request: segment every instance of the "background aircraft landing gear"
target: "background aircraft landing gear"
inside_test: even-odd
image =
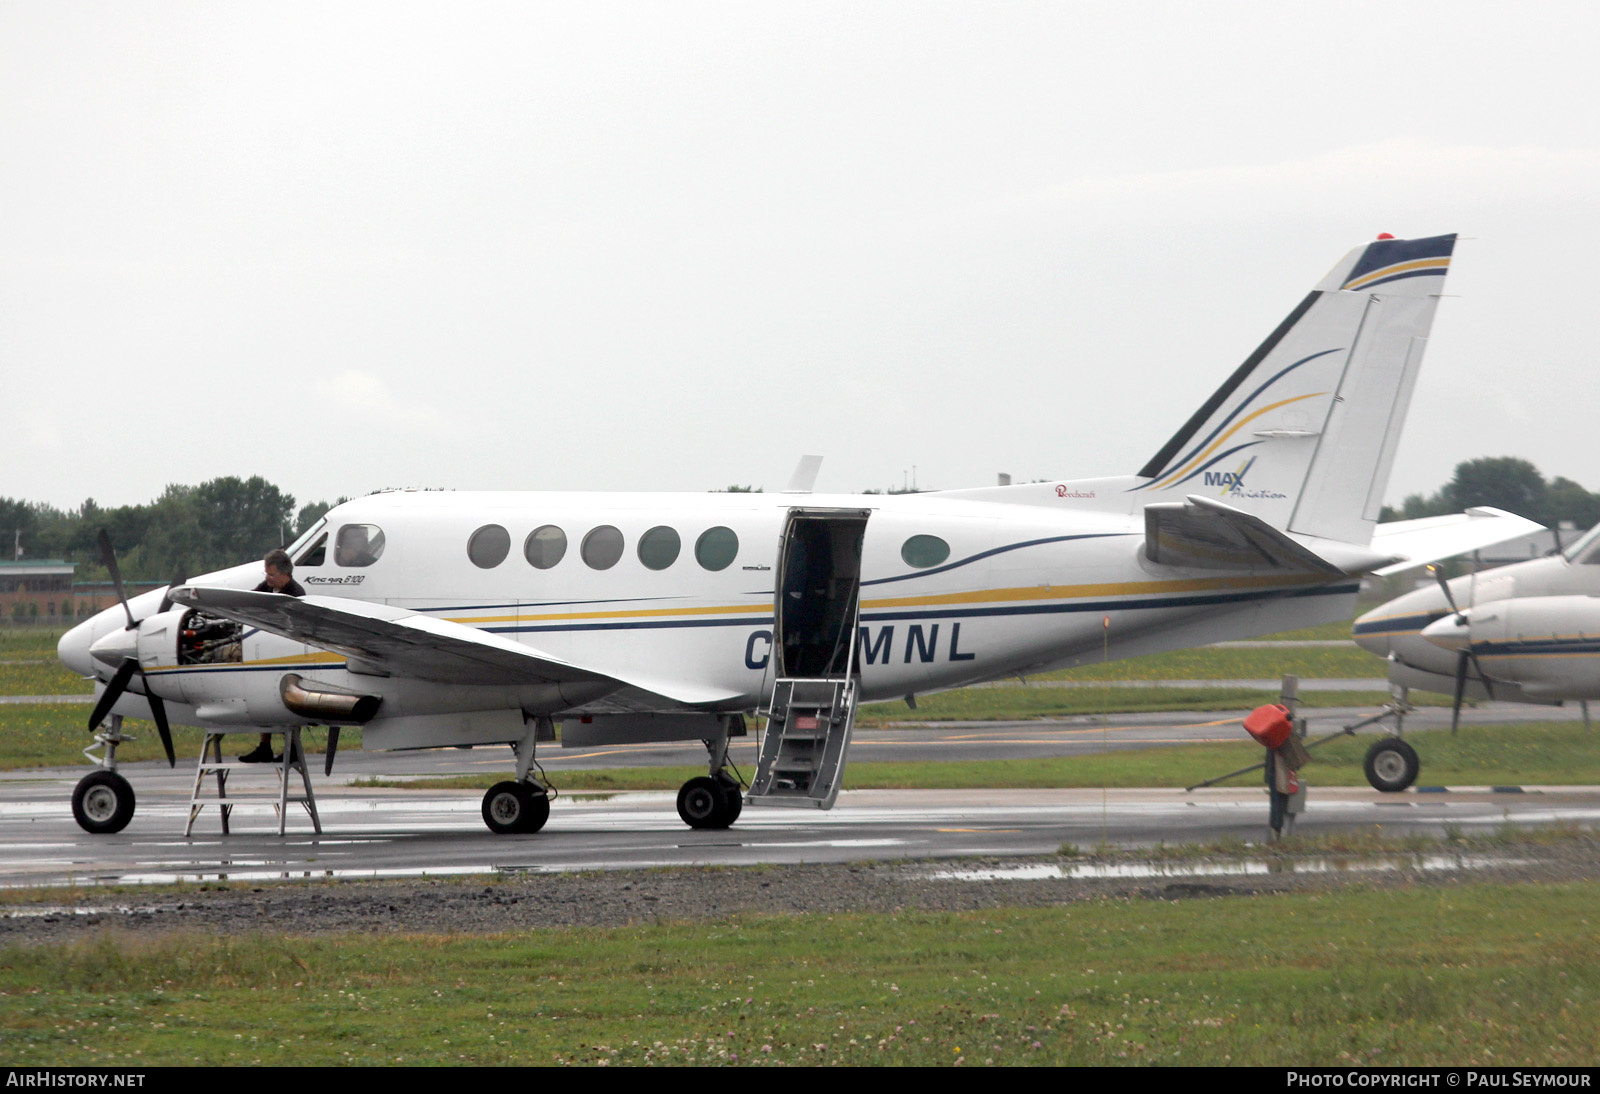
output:
[[[702,776],[690,779],[681,787],[677,797],[677,809],[681,819],[693,829],[726,829],[736,820],[742,811],[742,786],[727,773],[719,773],[716,777]]]
[[[1420,761],[1414,749],[1400,737],[1390,737],[1375,743],[1368,751],[1364,760],[1364,772],[1370,784],[1376,789],[1383,792],[1397,792],[1405,790],[1415,782],[1420,770]]]
[[[103,769],[87,774],[77,785],[72,796],[72,809],[75,820],[86,831],[93,834],[109,834],[121,831],[130,822],[135,810],[135,797],[133,789],[126,779],[113,771]]]
[[[541,830],[550,816],[550,803],[547,788],[530,782],[503,781],[490,788],[482,800],[482,815],[487,827],[496,834],[529,834]]]

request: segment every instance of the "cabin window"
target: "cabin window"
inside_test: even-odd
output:
[[[681,549],[681,538],[674,528],[664,526],[658,526],[650,529],[641,536],[637,549],[639,559],[649,569],[658,571],[666,569],[676,561]]]
[[[553,525],[545,525],[538,528],[526,538],[524,548],[525,559],[533,566],[540,569],[548,569],[555,566],[563,558],[568,545],[567,537],[562,529]]]
[[[480,528],[473,533],[469,540],[467,551],[470,560],[478,567],[486,569],[497,567],[507,557],[510,547],[510,536],[505,528],[495,523]]]
[[[734,560],[738,553],[739,543],[736,533],[730,528],[719,526],[708,529],[698,538],[695,548],[695,557],[701,566],[710,571],[719,571],[728,567]]]
[[[322,536],[318,537],[313,545],[294,560],[294,565],[298,567],[316,567],[325,565],[328,537],[325,532]]]
[[[624,539],[620,530],[613,526],[605,525],[593,529],[585,535],[580,548],[581,556],[586,564],[597,571],[611,568],[621,558],[624,548]]]
[[[916,568],[926,568],[938,565],[947,560],[950,554],[950,548],[947,542],[936,536],[922,534],[909,537],[902,546],[901,555],[906,564]]]
[[[380,558],[385,546],[384,532],[378,526],[367,524],[353,524],[341,527],[336,540],[335,561],[339,566],[362,567],[370,565]]]

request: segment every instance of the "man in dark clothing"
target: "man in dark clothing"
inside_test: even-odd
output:
[[[264,560],[265,580],[256,587],[254,591],[263,592],[275,592],[297,597],[304,597],[307,591],[292,578],[293,565],[286,551],[280,548],[269,551]]]
[[[253,591],[278,593],[296,597],[304,597],[307,591],[292,578],[293,564],[286,551],[279,548],[268,552],[264,559],[265,578]],[[241,763],[280,763],[283,757],[274,755],[272,749],[271,734],[263,733],[256,749],[239,757]]]

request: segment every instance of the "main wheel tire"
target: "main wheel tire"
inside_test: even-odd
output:
[[[1364,771],[1367,779],[1374,788],[1382,792],[1397,792],[1405,790],[1415,782],[1420,770],[1420,761],[1414,749],[1401,738],[1391,737],[1375,743],[1367,752],[1364,762]]]
[[[531,803],[524,784],[513,781],[503,781],[492,786],[485,794],[482,804],[482,816],[487,827],[496,834],[513,834],[523,831],[528,818]]]
[[[689,780],[681,787],[677,799],[677,809],[681,819],[693,829],[724,829],[731,823],[729,797],[717,781],[708,776],[700,776]]]
[[[135,797],[133,789],[126,779],[112,771],[100,770],[91,773],[80,780],[73,793],[72,808],[75,820],[86,831],[93,834],[109,834],[121,831],[130,822],[135,810]]]
[[[719,775],[717,779],[723,791],[727,808],[727,814],[725,827],[730,826],[738,819],[742,812],[743,802],[742,794],[744,789],[734,778],[724,773]]]
[[[522,784],[527,796],[527,807],[522,826],[518,831],[529,834],[540,831],[548,821],[550,813],[550,799],[543,787],[526,784]]]

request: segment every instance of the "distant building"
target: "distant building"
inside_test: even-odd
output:
[[[76,564],[60,560],[39,560],[0,561],[0,620],[7,622],[58,621],[76,617],[72,582]]]
[[[1569,547],[1584,534],[1569,521],[1563,521],[1557,530],[1544,529],[1510,540],[1484,548],[1477,552],[1478,568],[1488,568],[1520,562],[1550,554],[1561,548]]]
[[[117,603],[116,587],[112,582],[74,582],[75,563],[54,559],[0,561],[0,626],[31,623],[62,624],[91,615]],[[130,598],[148,590],[161,587],[165,582],[127,581],[124,588]]]

